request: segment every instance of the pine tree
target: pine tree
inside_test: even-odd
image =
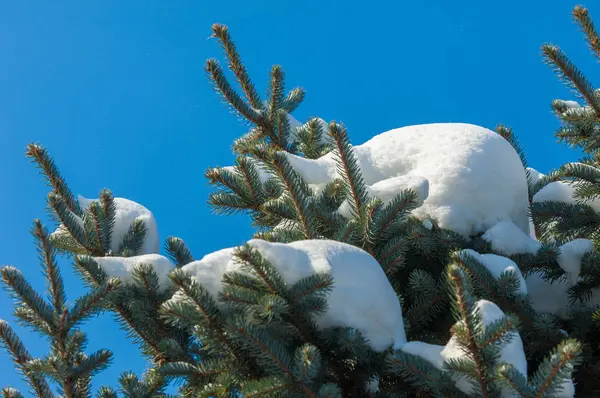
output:
[[[576,97],[578,101],[553,100],[552,109],[561,122],[561,126],[556,133],[557,140],[582,151],[585,156],[577,162],[567,164],[541,178],[532,188],[533,196],[549,185],[561,184],[571,196],[571,200],[545,200],[532,203],[532,211],[539,238],[549,242],[561,243],[578,238],[587,238],[593,242],[595,249],[583,258],[580,274],[577,283],[570,288],[571,301],[576,308],[564,328],[574,337],[585,343],[583,347],[583,363],[577,374],[579,382],[579,391],[595,395],[600,394],[600,383],[596,376],[600,368],[600,341],[598,337],[600,314],[594,305],[580,305],[583,301],[590,298],[600,286],[600,279],[596,271],[600,258],[597,251],[600,247],[600,218],[594,204],[600,194],[600,186],[598,178],[600,174],[600,145],[598,127],[600,119],[599,91],[594,89],[591,83],[584,74],[557,45],[547,44],[542,47],[544,59]],[[575,22],[583,32],[589,48],[596,59],[600,58],[600,38],[587,9],[581,6],[576,6],[572,13]]]
[[[378,261],[401,300],[408,341],[438,346],[454,344],[460,355],[447,361],[441,369],[420,356],[401,349],[375,352],[360,331],[351,327],[319,329],[312,315],[324,313],[334,280],[326,274],[316,274],[293,284],[287,284],[275,265],[251,245],[242,245],[233,252],[242,269],[225,274],[222,289],[217,297],[182,268],[195,260],[182,238],[170,237],[164,247],[174,265],[165,287],[155,263],[157,254],[145,252],[145,242],[152,229],[141,217],[133,219],[121,240],[117,242],[119,203],[109,190],[102,190],[98,200],[86,202],[75,197],[43,146],[31,144],[26,153],[42,171],[51,189],[47,203],[60,227],[51,235],[42,232],[46,263],[53,305],[49,304],[31,290],[15,268],[4,268],[3,277],[22,303],[15,313],[20,320],[52,339],[52,354],[45,360],[32,360],[5,323],[2,339],[37,396],[54,396],[43,376],[53,378],[67,397],[90,396],[89,377],[109,361],[99,359],[105,352],[84,357],[83,346],[70,343],[80,322],[101,309],[113,312],[149,361],[149,369],[142,380],[127,372],[118,381],[122,395],[140,397],[163,396],[168,382],[181,381],[181,395],[213,397],[252,396],[363,397],[458,397],[471,396],[498,397],[511,388],[521,397],[552,397],[570,377],[574,367],[579,363],[582,343],[558,331],[559,320],[550,314],[536,313],[526,295],[518,292],[518,280],[509,273],[497,278],[471,253],[493,253],[491,246],[480,235],[467,239],[428,220],[419,220],[410,213],[420,205],[418,191],[404,190],[388,203],[369,195],[344,125],[312,118],[302,126],[291,128],[290,115],[305,99],[302,88],[285,91],[285,74],[279,65],[271,69],[266,99],[259,97],[225,25],[212,26],[242,93],[234,88],[217,60],[207,60],[205,70],[223,100],[250,126],[249,132],[234,142],[235,166],[208,169],[206,176],[215,189],[208,202],[218,214],[246,213],[257,230],[253,237],[272,242],[288,243],[304,240],[327,239],[357,246]],[[310,186],[290,164],[290,154],[313,160],[331,151],[335,156],[339,177],[318,191]],[[63,296],[58,269],[51,259],[54,249],[70,258],[91,292],[68,309]],[[543,271],[548,279],[561,277],[556,243],[547,243],[535,254],[510,255],[524,272]],[[530,372],[524,375],[515,365],[502,360],[502,351],[521,338],[517,332],[523,336]],[[103,265],[110,261],[136,261],[132,279],[118,281],[110,277]],[[524,154],[511,130],[500,125],[496,131],[514,145],[526,165]],[[487,323],[484,310],[492,306],[502,315]],[[532,207],[536,227],[546,225],[537,205]],[[568,330],[586,342],[593,341],[588,332]],[[103,386],[98,396],[117,396],[117,391]],[[584,267],[594,265],[595,251],[584,260]],[[4,396],[20,396],[14,389],[4,389]],[[349,218],[342,217],[337,210],[342,206],[348,210]],[[541,186],[531,183],[530,198]],[[458,387],[459,381],[468,386],[469,393]]]

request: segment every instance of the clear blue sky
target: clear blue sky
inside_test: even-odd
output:
[[[263,93],[270,65],[278,63],[285,67],[289,87],[300,85],[308,91],[305,103],[294,115],[301,120],[316,115],[345,122],[354,143],[362,143],[373,135],[400,126],[432,122],[468,122],[492,128],[499,122],[514,127],[528,152],[530,164],[544,172],[578,156],[556,143],[553,134],[558,124],[549,109],[552,98],[570,96],[540,59],[539,46],[548,40],[559,44],[593,78],[596,66],[569,15],[575,2],[569,0],[503,1],[460,0],[343,2],[326,0],[282,1],[175,1],[35,2],[25,0],[1,2],[0,16],[0,263],[18,266],[37,289],[45,287],[29,231],[33,218],[44,217],[46,186],[23,155],[26,143],[37,140],[48,147],[74,191],[93,198],[105,186],[116,195],[136,200],[155,212],[162,240],[171,234],[184,238],[196,257],[247,240],[251,232],[245,219],[213,216],[205,203],[209,191],[202,173],[207,167],[232,163],[230,144],[246,130],[215,97],[203,72],[204,59],[220,55],[216,41],[208,39],[212,22],[228,24],[252,76]],[[108,315],[89,321],[90,350],[105,347],[114,350],[115,364],[96,379],[98,383],[113,383],[123,369],[141,372],[145,364]],[[45,342],[14,324],[8,295],[0,294],[0,318],[10,321],[35,356],[45,352]],[[4,352],[0,354],[0,385],[24,386]],[[67,260],[62,263],[71,298],[83,291]],[[589,8],[600,24],[600,7]]]

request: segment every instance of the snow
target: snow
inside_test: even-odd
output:
[[[580,104],[575,101],[571,100],[562,100],[561,103],[569,109],[573,109],[580,108],[581,106]]]
[[[427,230],[431,230],[433,228],[433,224],[432,223],[429,219],[425,219],[422,224]]]
[[[115,222],[112,232],[110,249],[114,252],[118,251],[122,242],[132,223],[136,219],[140,219],[145,222],[146,232],[140,254],[145,254],[158,253],[160,250],[160,243],[156,221],[152,213],[142,205],[128,199],[115,197],[113,200],[116,208],[115,215]],[[79,195],[78,200],[83,211],[88,208],[91,202],[99,200],[97,199],[89,199]],[[61,224],[53,234],[64,234],[66,230]],[[78,222],[83,226],[83,222],[80,217],[75,216]]]
[[[524,233],[523,231],[510,221],[501,221],[485,232],[482,238],[490,243],[493,250],[510,256],[519,253],[530,253],[535,254],[541,246],[541,244],[530,236]]]
[[[571,285],[562,280],[558,280],[551,283],[543,279],[542,274],[537,271],[528,275],[526,279],[529,294],[533,308],[538,312],[549,312],[554,314],[563,319],[567,318],[569,313],[569,308],[568,291]]]
[[[168,275],[175,265],[167,258],[158,254],[147,254],[132,257],[95,257],[93,258],[109,277],[117,277],[126,282],[134,282],[133,272],[137,266],[143,264],[150,265],[158,276],[160,290],[165,289],[169,283]]]
[[[554,181],[546,185],[535,194],[533,198],[533,202],[554,201],[564,203],[576,203],[581,202],[576,199],[575,185],[567,181]],[[592,207],[596,212],[600,212],[600,198],[596,199],[590,199],[585,201],[585,203]],[[536,179],[531,178],[536,182],[545,175],[538,172],[531,168],[536,174]],[[567,163],[573,165],[580,164],[579,162]]]
[[[546,175],[530,167],[528,167],[527,170],[529,171],[531,180],[531,184],[534,185],[543,177]]]
[[[575,190],[576,186],[572,183],[563,181],[556,181],[548,184],[535,194],[533,198],[533,202],[554,201],[564,203],[584,203],[590,206],[596,212],[600,213],[600,198],[587,199],[583,201],[577,199]],[[571,165],[581,164],[577,162],[572,162]]]
[[[408,174],[383,180],[372,185],[366,187],[367,193],[369,198],[376,197],[380,199],[384,204],[390,202],[399,194],[403,191],[410,189],[414,190],[418,195],[417,202],[420,207],[428,196],[429,186],[428,180],[420,176]],[[338,210],[341,215],[347,218],[351,218],[351,214],[349,202],[345,200]]]
[[[400,348],[404,352],[419,356],[433,364],[437,368],[443,371],[443,364],[446,360],[466,358],[466,354],[458,343],[457,337],[453,336],[445,346],[434,345],[422,342],[409,342]],[[523,375],[527,375],[527,363],[523,347],[522,341],[518,333],[512,332],[509,341],[504,343],[501,348],[499,362],[503,362],[511,364]],[[484,327],[499,319],[504,316],[503,311],[495,304],[486,300],[480,300],[476,303],[476,307],[480,312]],[[467,394],[473,393],[473,388],[470,380],[465,378],[455,379],[455,384],[458,389]],[[501,397],[517,397],[509,387],[502,389]]]
[[[571,398],[575,397],[575,387],[572,379],[570,379],[564,382],[563,382],[561,386],[563,388],[558,392],[555,393],[551,396],[554,398]]]
[[[333,277],[334,285],[327,297],[328,303],[328,311],[314,319],[320,328],[339,327],[352,327],[360,330],[374,350],[380,352],[393,345],[398,346],[406,342],[401,306],[397,296],[381,267],[374,258],[361,249],[344,243],[326,240],[314,240],[298,241],[287,244],[275,243],[254,239],[247,243],[258,251],[278,270],[285,282],[291,285],[306,277],[318,273],[327,273]],[[228,272],[243,272],[240,263],[233,255],[234,249],[228,248],[209,254],[199,260],[186,265],[181,268],[196,279],[215,298],[222,287],[223,275]]]
[[[561,181],[555,181],[546,185],[533,196],[533,202],[555,201],[565,203],[574,203],[576,202],[574,198],[575,191],[573,186],[565,182]]]
[[[490,254],[480,254],[470,249],[465,250],[465,252],[472,256],[484,266],[492,275],[497,281],[502,274],[509,272],[515,274],[519,281],[518,293],[527,294],[527,286],[522,274],[516,263],[509,259],[498,255]]]
[[[436,221],[440,227],[450,229],[466,237],[487,230],[501,220],[510,220],[525,232],[529,231],[527,212],[528,203],[525,171],[519,157],[510,144],[495,132],[475,125],[455,123],[442,123],[410,126],[391,130],[378,135],[363,144],[353,148],[366,185],[372,186],[385,180],[407,175],[428,181],[429,192],[424,204],[413,212],[415,216],[422,218],[430,217]],[[303,159],[290,154],[289,159],[296,171],[311,185],[322,186],[333,180],[337,175],[334,153],[329,153],[316,160]]]
[[[366,391],[372,394],[378,393],[379,389],[379,378],[376,374],[368,381],[366,387]]]
[[[441,370],[443,369],[444,358],[442,356],[442,352],[445,348],[444,346],[431,344],[419,341],[411,341],[400,347],[401,351],[402,351],[408,354],[419,356],[432,364],[437,368]]]
[[[559,265],[568,275],[571,284],[575,284],[578,280],[581,269],[581,264],[583,256],[588,252],[593,251],[593,243],[587,239],[576,239],[560,246],[560,252],[557,259]]]
[[[581,261],[586,252],[593,250],[593,243],[586,239],[576,239],[560,246],[557,261],[558,265],[566,272],[568,281],[558,280],[551,283],[543,279],[542,275],[538,272],[531,273],[525,279],[527,288],[533,307],[536,311],[553,313],[563,318],[567,317],[569,312],[568,289],[578,281],[581,268]],[[542,244],[527,235],[516,226],[508,221],[503,221],[488,230],[482,237],[491,244],[493,250],[509,256],[522,253],[529,253],[536,254]],[[594,291],[591,303],[600,303],[600,291]]]

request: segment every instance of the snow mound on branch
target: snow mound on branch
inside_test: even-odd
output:
[[[403,352],[414,355],[419,356],[433,364],[437,368],[443,371],[443,365],[445,361],[455,359],[466,359],[467,357],[465,353],[459,344],[457,339],[453,336],[445,346],[434,345],[418,341],[407,343],[400,348]],[[509,341],[504,343],[501,348],[499,362],[505,362],[514,366],[523,375],[527,376],[527,363],[523,347],[522,341],[518,333],[511,332]],[[476,303],[476,307],[480,312],[484,328],[504,316],[503,312],[495,303],[485,300],[480,300]],[[473,394],[473,388],[469,380],[463,378],[455,379],[455,384],[458,389],[467,394]],[[511,388],[503,388],[501,397],[515,397],[517,396]]]
[[[407,175],[420,177],[428,181],[429,193],[422,206],[413,212],[415,216],[422,218],[430,217],[436,221],[440,227],[450,229],[466,237],[486,230],[502,220],[510,220],[525,232],[529,231],[527,212],[528,201],[525,171],[517,153],[507,141],[495,132],[475,125],[456,123],[442,123],[410,126],[391,130],[378,135],[363,144],[353,148],[366,185],[372,186],[385,180]],[[292,155],[288,156],[293,167],[308,183],[318,188],[332,181],[338,175],[334,154],[330,153],[316,160],[305,159]]]
[[[576,199],[575,185],[564,181],[555,181],[546,185],[534,195],[532,201],[537,202],[552,201],[571,204],[580,203],[584,203],[590,206],[595,211],[600,213],[600,199],[590,199],[583,201]],[[538,180],[545,175],[541,173],[535,172],[539,175]],[[571,164],[577,164],[576,162]]]
[[[376,197],[383,201],[384,204],[393,200],[397,195],[405,190],[410,189],[414,190],[418,195],[418,205],[421,206],[428,195],[429,189],[429,185],[428,180],[423,177],[409,174],[383,180],[370,186],[366,186],[367,193],[370,198]],[[351,216],[351,208],[348,200],[344,200],[338,211],[343,217],[350,218]]]
[[[333,276],[334,284],[332,290],[327,296],[328,308],[326,312],[314,319],[320,328],[339,327],[352,327],[360,330],[373,349],[380,352],[393,345],[398,346],[406,342],[401,306],[397,296],[378,262],[365,251],[344,243],[326,240],[314,240],[298,241],[287,244],[275,243],[254,239],[247,243],[256,250],[276,268],[287,284],[291,285],[308,276],[325,273]],[[235,249],[229,248],[209,254],[202,259],[186,265],[181,268],[196,279],[215,299],[222,288],[223,275],[228,272],[242,272],[240,263],[233,255]]]
[[[501,252],[507,255],[526,253],[536,254],[541,246],[541,243],[526,235],[518,228],[510,222],[500,222],[489,230],[482,236],[484,240],[490,242],[493,250]],[[576,239],[559,246],[559,254],[557,258],[557,263],[567,274],[568,278],[572,284],[577,282],[581,269],[581,263],[584,255],[593,250],[593,243],[587,239]]]
[[[490,243],[493,250],[510,256],[519,253],[530,253],[535,254],[541,246],[539,242],[523,232],[523,231],[510,221],[501,221],[493,227],[486,231],[482,238]]]
[[[571,398],[575,397],[575,387],[572,379],[570,379],[562,383],[561,387],[562,388],[551,397],[555,398]]]
[[[569,316],[569,304],[568,293],[570,285],[563,280],[559,280],[551,282],[544,280],[542,274],[538,272],[530,273],[526,278],[527,284],[532,306],[537,312],[548,312],[554,314],[563,319]]]
[[[575,284],[578,280],[581,269],[581,264],[583,256],[588,252],[593,251],[593,243],[587,239],[574,239],[574,240],[566,243],[560,246],[560,252],[557,261],[559,265],[568,275],[571,284]]]
[[[161,290],[166,288],[169,282],[168,276],[175,265],[167,258],[158,254],[146,254],[132,257],[93,257],[94,260],[109,277],[117,277],[126,282],[134,282],[134,271],[138,266],[143,264],[151,266],[158,277],[159,283],[159,287]]]
[[[582,257],[588,252],[593,250],[593,243],[586,239],[576,239],[558,247],[559,253],[557,260],[558,265],[566,272],[567,281],[561,279],[553,282],[544,280],[541,273],[537,272],[530,273],[525,279],[529,295],[534,309],[539,312],[550,312],[563,318],[568,316],[569,310],[569,301],[568,292],[570,287],[577,283],[581,269]],[[482,238],[490,243],[493,250],[508,255],[522,254],[527,253],[536,254],[541,247],[541,243],[527,235],[511,222],[504,221],[497,224],[485,233]],[[594,290],[590,302],[600,304],[600,290]]]
[[[519,285],[518,292],[520,293],[527,294],[527,287],[526,282],[517,264],[508,258],[492,254],[482,254],[470,249],[465,250],[465,252],[472,256],[484,266],[492,275],[497,281],[503,273],[514,273],[519,281]]]
[[[536,193],[533,197],[533,202],[536,203],[536,202],[553,201],[564,203],[575,203],[575,199],[574,196],[575,192],[573,186],[562,181],[554,181],[546,185]]]
[[[158,253],[160,250],[160,244],[156,220],[151,212],[143,206],[135,202],[128,199],[115,197],[113,200],[116,209],[115,214],[115,222],[112,231],[110,249],[114,252],[118,251],[123,240],[134,220],[139,219],[144,221],[146,232],[141,250],[141,254],[147,254]],[[80,207],[84,211],[88,208],[91,202],[100,201],[97,199],[89,199],[79,195],[78,200]],[[63,234],[68,233],[62,223],[53,234]],[[83,221],[80,217],[75,216],[79,223],[83,228]]]
[[[529,171],[530,178],[531,180],[531,184],[534,185],[543,177],[545,176],[544,174],[530,167],[527,167],[527,171]]]

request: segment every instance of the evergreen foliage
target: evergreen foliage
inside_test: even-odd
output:
[[[533,188],[534,195],[549,184],[559,182],[573,188],[573,198],[572,202],[544,201],[532,204],[532,209],[538,239],[560,243],[578,238],[586,238],[592,241],[596,250],[600,249],[600,220],[596,211],[593,207],[593,203],[600,195],[600,170],[599,166],[600,142],[598,138],[598,123],[600,119],[600,103],[598,99],[598,91],[593,89],[592,84],[579,69],[557,45],[547,44],[541,48],[546,62],[569,88],[581,104],[572,101],[554,100],[551,106],[561,122],[561,126],[555,134],[559,141],[582,150],[584,156],[579,162],[566,164],[541,179]],[[579,281],[570,289],[571,302],[578,307],[562,327],[572,336],[583,342],[583,362],[577,374],[581,381],[579,391],[595,395],[600,394],[600,383],[595,376],[600,368],[600,341],[598,337],[598,312],[595,306],[585,306],[579,305],[585,298],[590,298],[594,291],[600,286],[596,269],[598,262],[598,252],[589,252],[583,259]],[[572,13],[576,23],[581,29],[592,53],[597,59],[600,55],[598,44],[600,39],[587,9],[577,5]]]
[[[583,256],[580,279],[570,290],[573,306],[567,320],[535,311],[514,274],[506,273],[497,278],[470,252],[494,253],[480,236],[465,238],[428,220],[427,224],[410,214],[419,204],[418,192],[407,189],[388,202],[370,196],[344,125],[312,118],[302,126],[291,128],[289,116],[305,98],[301,87],[287,91],[282,67],[272,67],[264,101],[259,95],[225,26],[216,24],[212,28],[242,93],[234,87],[217,60],[208,59],[205,69],[216,91],[249,127],[249,131],[234,143],[235,166],[209,169],[205,175],[214,189],[208,200],[216,214],[247,214],[256,229],[254,238],[283,243],[309,239],[337,240],[363,249],[377,260],[401,300],[408,340],[440,345],[455,341],[464,356],[446,361],[441,369],[423,358],[391,347],[383,352],[374,351],[359,330],[348,327],[318,329],[314,316],[327,311],[327,297],[336,282],[327,274],[315,274],[290,285],[261,252],[244,244],[233,253],[242,269],[225,274],[218,297],[181,268],[195,261],[182,238],[168,237],[164,249],[175,265],[165,288],[152,264],[139,263],[130,282],[109,277],[99,264],[102,257],[132,257],[140,255],[148,229],[142,219],[133,220],[121,242],[114,246],[116,202],[108,189],[83,209],[45,149],[37,144],[28,145],[27,154],[40,169],[51,189],[47,206],[60,228],[49,236],[38,220],[33,228],[48,285],[48,299],[34,291],[16,267],[3,267],[2,280],[16,300],[15,318],[50,341],[50,352],[45,358],[33,358],[6,322],[0,322],[0,339],[36,396],[55,397],[55,391],[68,398],[92,396],[91,377],[109,364],[112,355],[106,349],[85,355],[85,336],[79,326],[101,310],[111,311],[148,360],[149,368],[142,378],[125,371],[113,387],[100,387],[96,396],[163,397],[170,382],[178,382],[180,395],[194,397],[274,396],[323,397],[500,397],[508,389],[523,397],[553,397],[574,374],[579,394],[600,394],[596,373],[600,368],[599,340],[600,311],[578,304],[600,286],[597,268],[600,256],[596,250]],[[600,103],[590,84],[559,48],[549,45],[543,47],[546,59],[587,104],[575,109],[562,100],[552,104],[564,125],[557,134],[562,141],[583,148],[587,156],[581,163],[565,165],[534,184],[527,170],[532,217],[542,246],[536,253],[502,254],[516,262],[524,274],[540,273],[550,281],[566,277],[559,265],[560,244],[576,238],[590,238],[598,250],[600,217],[587,202],[600,195],[598,164],[600,145],[596,138]],[[314,159],[333,151],[339,177],[320,190],[311,187],[292,167],[288,154]],[[90,292],[68,304],[54,252],[70,257]],[[534,197],[547,184],[559,181],[574,185],[578,203],[535,202]],[[523,340],[529,370],[527,375],[502,359],[501,351],[517,337]],[[598,35],[585,9],[578,7],[573,11],[595,55],[600,57]],[[505,315],[486,324],[478,304],[484,300],[494,302]],[[500,125],[496,131],[513,145],[527,168],[524,152],[512,130]],[[4,397],[21,397],[22,393],[8,387],[1,391]],[[349,220],[336,211],[344,202],[350,210]],[[457,387],[457,380],[467,381],[469,393]]]

